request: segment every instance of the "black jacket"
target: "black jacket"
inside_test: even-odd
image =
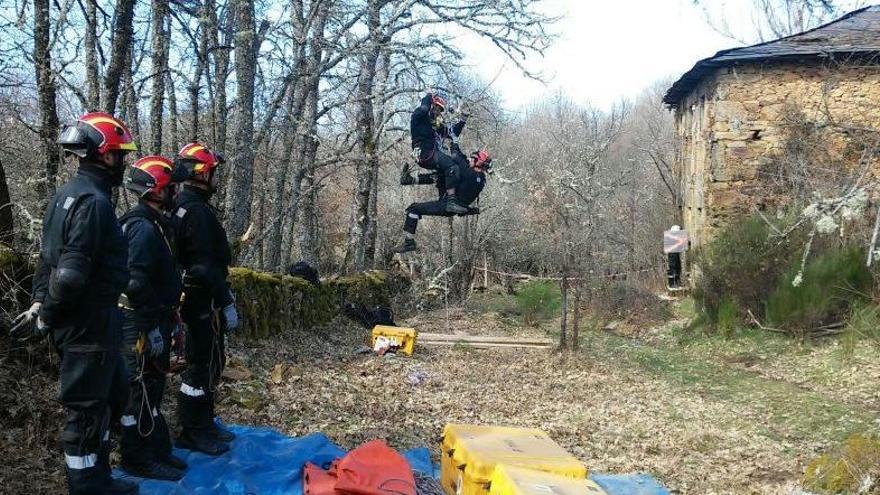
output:
[[[99,310],[116,307],[119,296],[128,281],[128,247],[117,220],[111,198],[113,182],[109,171],[97,165],[82,163],[75,176],[56,193],[48,207],[44,219],[40,258],[34,280],[34,300],[43,302],[39,315],[51,328],[73,325],[84,326],[92,313]]]
[[[128,263],[130,278],[125,293],[130,308],[134,311],[141,330],[147,331],[166,321],[170,313],[179,303],[182,286],[181,278],[175,257],[173,244],[175,229],[171,218],[167,218],[143,203],[139,203],[120,219],[123,231],[128,241]]]
[[[420,104],[411,115],[410,129],[411,131],[412,149],[419,148],[424,152],[429,151],[434,149],[437,136],[432,126],[431,107],[431,103],[432,99],[430,93],[422,98]]]
[[[461,150],[458,144],[452,143],[452,157],[458,166],[460,179],[456,189],[457,199],[464,205],[469,205],[477,199],[485,186],[486,177],[484,172],[478,172],[471,168],[467,157]],[[438,197],[442,199],[446,195],[445,176],[442,174],[419,174],[418,184],[435,184],[438,191]]]
[[[177,222],[177,245],[178,261],[184,273],[184,282],[187,288],[192,287],[202,288],[207,291],[213,300],[215,307],[221,308],[233,302],[228,282],[228,269],[232,260],[230,247],[226,237],[226,233],[217,217],[216,211],[208,202],[211,194],[188,184],[179,195],[174,215]]]

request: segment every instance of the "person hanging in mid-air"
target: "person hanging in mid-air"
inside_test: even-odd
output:
[[[410,127],[413,153],[421,167],[432,170],[437,170],[439,174],[444,176],[445,193],[442,199],[444,212],[462,215],[468,213],[468,209],[459,198],[457,188],[460,177],[459,173],[460,169],[457,165],[455,159],[443,150],[442,141],[444,137],[457,138],[452,140],[456,142],[463,126],[463,122],[456,125],[459,129],[448,129],[442,117],[447,105],[446,99],[438,93],[427,93],[422,99],[419,106],[412,112]]]
[[[401,185],[422,184],[435,184],[438,190],[439,199],[435,201],[411,203],[406,210],[404,229],[405,238],[402,244],[392,251],[399,253],[414,252],[417,248],[415,237],[418,222],[422,216],[443,216],[480,214],[479,208],[468,206],[477,200],[485,186],[487,173],[491,170],[492,159],[487,150],[480,150],[473,153],[469,159],[463,154],[457,144],[453,144],[454,162],[460,179],[458,185],[458,198],[464,206],[464,213],[453,213],[446,209],[444,198],[447,188],[445,181],[447,176],[443,174],[419,174],[417,178],[413,178],[408,172],[401,177]]]
[[[128,242],[129,283],[119,302],[123,309],[123,355],[126,362],[131,392],[129,403],[121,419],[122,431],[120,450],[123,469],[138,477],[175,481],[182,478],[186,463],[172,454],[170,432],[161,409],[166,386],[166,374],[169,370],[172,334],[180,330],[178,310],[182,289],[182,283],[173,248],[175,234],[172,213],[178,183],[186,179],[186,171],[181,167],[174,167],[172,161],[160,156],[147,156],[134,163],[130,168],[124,186],[138,196],[138,203],[119,220]]]

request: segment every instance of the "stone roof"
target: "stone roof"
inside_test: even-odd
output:
[[[799,58],[829,57],[834,55],[873,54],[880,53],[880,5],[874,5],[854,11],[832,22],[798,34],[764,43],[719,51],[712,57],[701,60],[672,85],[664,97],[664,102],[671,106],[676,106],[703,78],[718,68],[745,62]]]

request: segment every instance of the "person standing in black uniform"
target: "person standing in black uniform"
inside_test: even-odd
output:
[[[58,141],[65,153],[77,156],[80,161],[76,175],[53,196],[44,217],[40,257],[34,279],[33,306],[19,317],[20,323],[33,322],[31,326],[17,325],[13,337],[49,335],[60,358],[60,399],[66,411],[66,420],[61,437],[70,494],[137,494],[138,486],[131,482],[112,478],[109,462],[109,426],[112,418],[118,419],[127,401],[128,389],[125,379],[125,368],[119,352],[121,341],[121,316],[117,305],[119,297],[128,282],[127,243],[116,217],[111,197],[112,190],[122,184],[125,154],[137,149],[125,124],[105,113],[87,113],[62,131]]]
[[[464,126],[464,122],[456,123],[457,129],[452,129],[451,136],[446,136],[448,132],[442,118],[443,113],[446,107],[446,100],[441,95],[434,93],[428,93],[422,99],[419,106],[412,112],[410,124],[412,147],[420,167],[438,171],[444,177],[446,192],[444,199],[444,211],[453,214],[467,214],[467,208],[459,200],[457,194],[457,186],[460,179],[460,170],[454,158],[443,151],[441,144],[443,137],[457,138]]]
[[[178,260],[184,274],[184,300],[181,315],[187,327],[186,354],[187,367],[183,374],[181,387],[178,396],[178,414],[182,431],[176,442],[179,447],[199,451],[211,455],[220,455],[227,451],[235,435],[215,423],[214,402],[214,391],[225,363],[224,332],[232,332],[239,324],[233,296],[227,278],[232,258],[225,231],[209,201],[217,186],[216,167],[223,162],[221,158],[200,143],[190,143],[180,150],[175,164],[188,171],[189,178],[178,196],[174,215],[178,223],[177,236]]]
[[[120,299],[123,310],[123,354],[126,363],[131,394],[127,408],[121,419],[122,433],[120,448],[123,470],[140,477],[175,481],[182,478],[186,463],[172,454],[170,432],[161,410],[166,384],[166,374],[170,366],[171,338],[178,325],[178,307],[183,286],[173,250],[174,230],[171,214],[174,207],[176,184],[185,180],[185,170],[174,167],[172,161],[160,156],[147,156],[133,163],[124,186],[139,197],[138,204],[119,219],[129,244],[128,261],[130,276],[126,290]]]
[[[454,216],[446,208],[443,199],[446,190],[443,175],[425,174],[419,174],[418,179],[413,178],[408,173],[401,177],[401,185],[421,184],[435,184],[438,190],[439,199],[435,201],[413,203],[408,206],[404,225],[404,232],[405,238],[402,244],[392,250],[399,253],[414,252],[417,248],[415,237],[418,221],[424,216]],[[470,163],[456,143],[452,147],[458,172],[461,179],[458,184],[459,200],[466,207],[466,212],[458,216],[479,214],[479,208],[468,206],[478,199],[486,183],[486,174],[490,171],[492,159],[489,153],[485,150],[476,151],[471,156]]]

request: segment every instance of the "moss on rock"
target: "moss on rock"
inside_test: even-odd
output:
[[[287,330],[309,328],[327,323],[340,313],[344,303],[351,302],[367,306],[388,305],[393,295],[406,286],[406,280],[381,271],[370,271],[350,276],[332,278],[324,281],[320,287],[316,287],[301,278],[273,273],[260,272],[245,268],[233,268],[230,272],[230,282],[236,295],[242,322],[242,333],[255,338],[264,338]]]
[[[880,473],[880,440],[875,436],[855,435],[850,437],[841,445],[832,452],[824,454],[810,462],[804,474],[803,485],[805,489],[816,492],[830,494],[853,493],[864,493],[871,489],[870,493],[877,493],[877,487],[870,488],[863,485],[867,483],[874,483]]]

